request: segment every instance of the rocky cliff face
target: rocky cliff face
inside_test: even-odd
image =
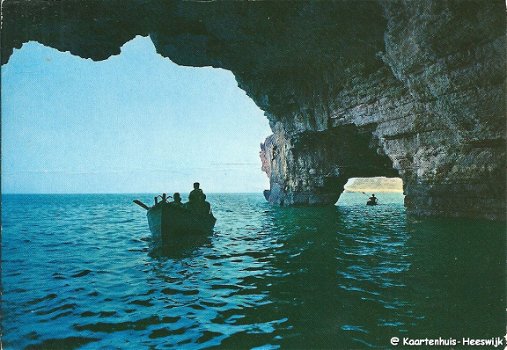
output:
[[[7,61],[13,49],[29,39],[97,61],[119,53],[120,46],[138,34],[150,35],[159,53],[182,65],[219,67],[232,70],[240,86],[265,112],[274,133],[261,146],[262,169],[269,175],[271,188],[264,194],[270,202],[286,205],[306,205],[335,203],[349,177],[399,176],[403,179],[407,210],[412,214],[429,215],[505,218],[505,9],[503,1],[353,1],[285,3],[271,2],[224,3],[220,2],[111,1],[59,2],[6,0],[3,4],[4,24],[2,31],[2,63]]]

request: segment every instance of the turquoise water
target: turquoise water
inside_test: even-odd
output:
[[[380,194],[378,207],[366,207],[364,195],[345,193],[335,208],[279,208],[270,206],[259,194],[209,194],[208,198],[218,219],[214,234],[210,236],[181,240],[168,247],[156,247],[151,240],[144,210],[131,203],[134,198],[150,203],[151,195],[2,195],[2,202],[2,333],[4,349],[41,348],[67,349],[164,348],[192,349],[207,348],[317,349],[322,348],[346,349],[391,348],[390,337],[474,337],[484,338],[505,335],[505,224],[471,220],[415,219],[406,216],[400,194]]]

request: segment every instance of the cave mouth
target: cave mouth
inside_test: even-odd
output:
[[[272,132],[263,113],[238,85],[231,71],[206,67],[187,67],[176,64],[158,54],[149,38],[139,36],[123,45],[120,55],[98,62],[88,60],[33,42],[26,43],[21,49],[15,51],[8,64],[2,67],[2,185],[5,193],[120,193],[185,192],[191,189],[193,182],[199,181],[207,193],[243,192],[258,193],[267,186],[265,177],[260,170],[260,161],[257,155],[259,142]]]
[[[353,178],[349,178],[345,186],[336,205],[343,205],[354,204],[358,201],[362,203],[374,193],[381,203],[386,201],[395,204],[403,204],[404,200],[403,189],[403,182],[401,178],[397,177],[357,177]]]

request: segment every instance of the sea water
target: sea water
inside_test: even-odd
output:
[[[2,344],[5,349],[41,348],[122,349],[167,348],[190,349],[210,348],[311,349],[327,348],[340,349],[391,348],[391,339],[449,339],[502,337],[505,333],[505,224],[478,220],[410,218],[406,215],[401,194],[380,194],[378,207],[365,206],[367,196],[345,192],[336,206],[324,208],[283,208],[271,206],[258,194],[208,194],[218,223],[210,236],[182,238],[161,248],[152,242],[145,211],[131,202],[135,198],[150,203],[153,195],[2,195]]]

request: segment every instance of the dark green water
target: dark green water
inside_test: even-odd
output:
[[[432,338],[501,337],[505,334],[505,224],[471,220],[415,219],[406,216],[400,195],[381,195],[379,207],[366,207],[363,195],[344,194],[335,208],[275,208],[266,203],[260,195],[210,194],[209,198],[218,221],[213,236],[179,241],[168,247],[153,246],[144,211],[130,202],[136,197],[148,203],[151,196],[115,195],[4,195],[2,206],[2,342],[5,349],[40,348],[80,348],[84,349],[149,348],[229,348],[344,349],[391,348],[390,337]]]

